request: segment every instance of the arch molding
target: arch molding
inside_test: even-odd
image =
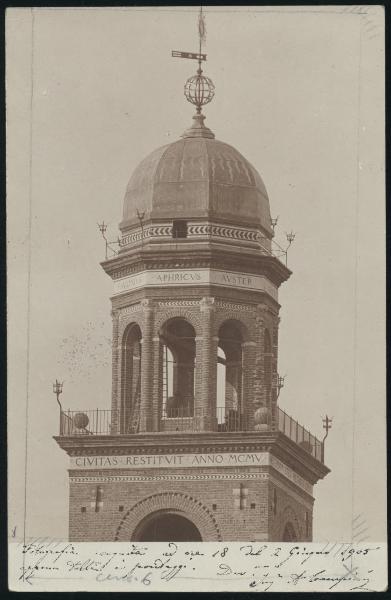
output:
[[[132,540],[140,522],[152,513],[159,511],[179,513],[194,523],[201,535],[203,541],[222,541],[221,535],[218,525],[214,516],[204,504],[195,497],[179,492],[170,492],[166,491],[151,495],[137,502],[129,509],[121,520],[117,529],[115,537],[115,541],[127,541]]]

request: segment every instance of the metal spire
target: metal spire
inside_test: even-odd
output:
[[[202,5],[200,7],[200,11],[198,21],[199,46],[199,56],[201,56],[202,44],[202,43],[206,41],[206,31],[205,18],[203,14]],[[199,69],[201,69],[201,60],[199,57]]]
[[[204,15],[201,5],[198,20],[199,53],[195,53],[179,51],[172,51],[172,56],[197,60],[198,64],[198,68],[195,76],[190,77],[186,82],[184,88],[184,94],[188,102],[196,106],[196,114],[193,118],[194,122],[193,126],[184,133],[182,137],[205,137],[214,138],[214,134],[203,124],[205,117],[202,113],[202,106],[212,101],[215,93],[215,87],[211,79],[203,75],[202,66],[202,62],[206,60],[206,54],[202,53],[202,45],[206,40],[206,28]]]

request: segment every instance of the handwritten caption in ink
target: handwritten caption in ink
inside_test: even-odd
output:
[[[32,540],[23,544],[10,544],[10,555],[14,576],[12,589],[49,590],[71,590],[176,591],[190,590],[204,591],[366,591],[384,589],[379,582],[386,573],[386,550],[383,544],[339,544],[283,543],[156,543],[81,543]]]

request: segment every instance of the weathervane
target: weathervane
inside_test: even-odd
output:
[[[201,112],[203,106],[209,103],[213,99],[215,92],[215,87],[211,79],[204,75],[201,67],[202,61],[206,61],[206,54],[202,54],[202,45],[206,40],[206,32],[205,19],[201,5],[198,21],[199,49],[198,53],[179,51],[172,51],[172,56],[177,57],[198,60],[198,67],[196,75],[189,78],[186,82],[184,88],[184,94],[188,102],[196,106],[196,115],[195,120],[199,122],[199,126],[203,127],[203,123],[204,117]]]

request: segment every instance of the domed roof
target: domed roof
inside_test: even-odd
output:
[[[137,211],[144,213],[144,220],[187,219],[197,219],[252,226],[257,228],[262,227],[269,235],[271,231],[271,222],[268,196],[263,182],[257,171],[235,148],[214,138],[209,129],[203,128],[212,135],[184,135],[183,139],[159,148],[146,157],[135,170],[129,182],[124,199],[123,221],[120,225],[122,230],[138,222]]]

